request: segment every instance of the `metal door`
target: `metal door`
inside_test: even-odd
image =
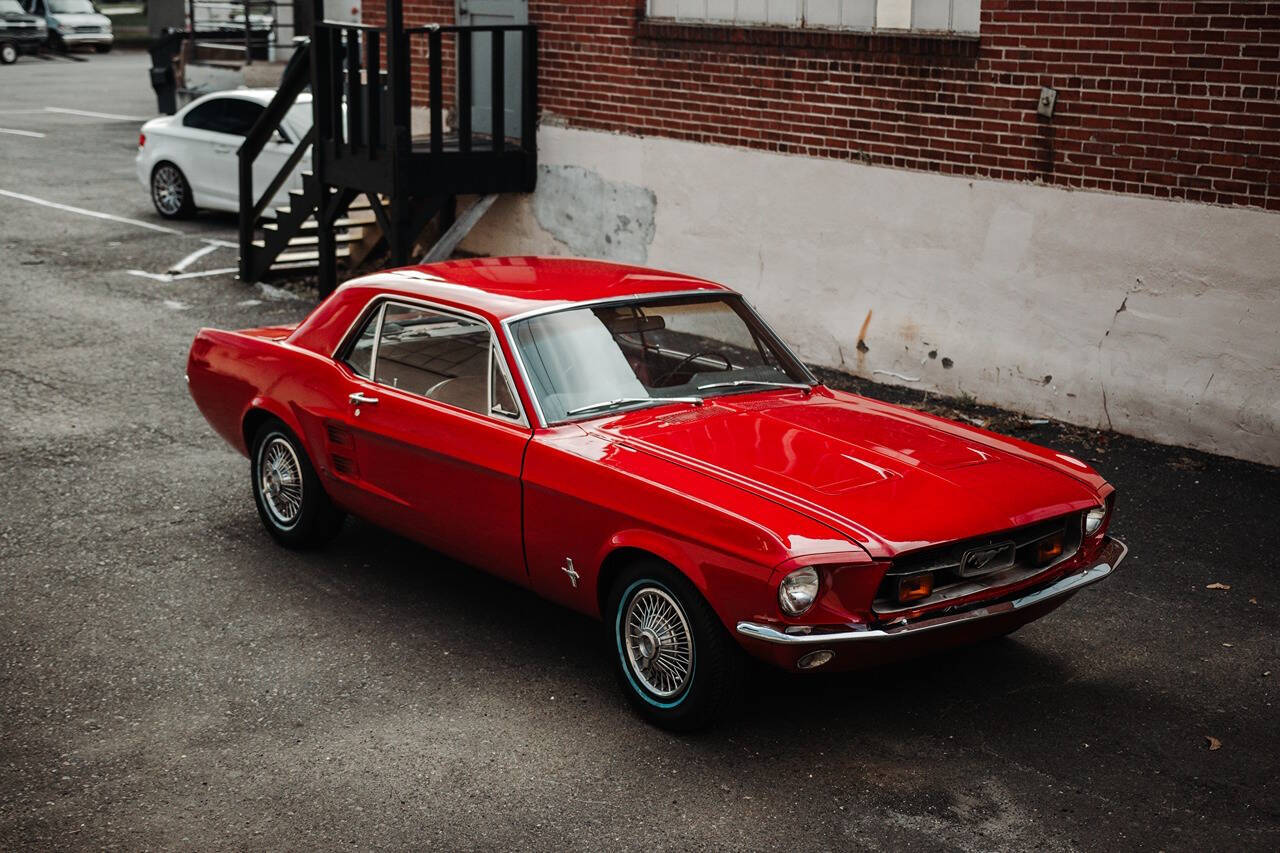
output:
[[[492,130],[492,60],[491,56],[492,33],[478,33],[473,35],[472,58],[472,131],[479,134],[489,134]],[[523,66],[523,55],[520,34],[507,32],[503,38],[505,75],[504,98],[504,137],[520,137],[523,130],[521,120],[521,97]],[[528,0],[456,0],[457,23],[461,25],[522,25],[528,23]]]

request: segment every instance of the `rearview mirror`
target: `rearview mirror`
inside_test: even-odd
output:
[[[625,315],[606,319],[606,325],[612,334],[634,334],[659,331],[665,328],[665,319],[660,316],[647,316]]]

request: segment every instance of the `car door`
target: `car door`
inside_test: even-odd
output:
[[[342,427],[354,461],[344,479],[352,502],[373,519],[461,560],[523,585],[527,582],[521,531],[521,465],[531,431],[510,388],[509,372],[489,324],[478,318],[414,302],[387,300],[371,312],[343,358],[345,406]]]
[[[197,104],[184,114],[181,126],[175,129],[175,135],[181,139],[185,164],[180,163],[195,194],[196,203],[200,206],[233,211],[238,209],[238,161],[237,152],[247,133],[264,109],[262,104],[242,98],[227,96],[210,98]]]

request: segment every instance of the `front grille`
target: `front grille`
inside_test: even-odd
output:
[[[102,31],[101,25],[81,25],[73,28],[76,33],[98,33]]]
[[[872,609],[880,615],[937,605],[989,589],[1013,584],[1053,567],[1077,554],[1082,541],[1082,513],[1077,512],[1038,523],[913,552],[895,558],[877,593]],[[903,576],[919,574],[930,571],[934,577],[933,591],[928,597],[903,604],[897,601],[897,584]],[[1063,538],[1063,552],[1048,563],[1037,564],[1036,547],[1042,540],[1060,533]],[[992,554],[988,568],[964,564],[965,554]]]

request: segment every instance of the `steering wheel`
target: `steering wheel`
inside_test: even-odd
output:
[[[676,365],[653,382],[653,387],[663,387],[664,382],[681,371],[687,365],[698,358],[707,357],[714,357],[723,361],[727,370],[732,370],[733,366],[729,358],[719,351],[710,350],[695,352],[681,359]]]

